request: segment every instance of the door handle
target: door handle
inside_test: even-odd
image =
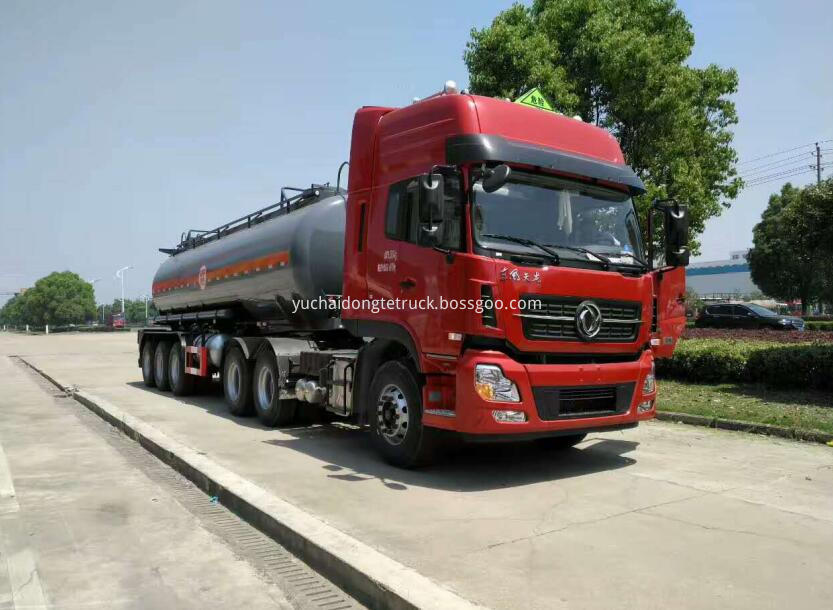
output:
[[[416,281],[414,278],[410,277],[406,277],[405,279],[400,282],[400,287],[404,289],[410,289],[415,287],[416,285]]]

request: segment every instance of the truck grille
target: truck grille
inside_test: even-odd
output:
[[[560,387],[540,386],[532,388],[537,411],[540,419],[546,421],[583,417],[601,417],[621,414],[627,412],[632,398],[635,385],[633,382],[609,386],[574,386]]]
[[[577,306],[585,300],[591,300],[600,308],[603,320],[598,334],[589,341],[596,342],[630,342],[635,340],[638,335],[641,321],[641,304],[637,302],[597,300],[573,297],[561,297],[537,295],[523,295],[522,300],[529,302],[539,301],[540,307],[527,307],[520,312],[525,338],[533,340],[546,340],[579,341],[585,340],[578,334],[575,317]]]

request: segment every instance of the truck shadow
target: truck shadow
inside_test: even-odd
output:
[[[637,448],[640,443],[623,438],[623,433],[593,434],[575,448],[561,451],[549,450],[533,442],[455,444],[430,467],[414,470],[404,470],[385,463],[372,446],[368,430],[351,424],[330,420],[308,413],[294,426],[271,429],[262,424],[254,417],[240,417],[229,414],[222,396],[222,389],[217,386],[202,391],[196,396],[174,398],[185,408],[197,407],[210,414],[249,428],[275,431],[277,438],[257,441],[275,448],[296,451],[324,463],[321,467],[323,476],[341,481],[369,484],[375,482],[395,491],[406,491],[410,486],[462,492],[471,492],[514,487],[589,475],[634,465],[636,459],[626,456]],[[145,387],[140,381],[127,384],[155,394],[173,397],[168,393]]]
[[[625,455],[635,450],[639,443],[619,438],[607,438],[601,435],[592,435],[575,448],[562,451],[548,450],[533,442],[459,444],[440,456],[434,465],[422,469],[404,470],[386,464],[372,447],[368,430],[334,423],[307,427],[282,428],[281,432],[292,438],[261,441],[266,444],[301,452],[325,463],[322,467],[329,478],[358,483],[376,481],[393,490],[406,491],[409,485],[449,491],[471,492],[514,487],[587,475],[621,468],[634,464],[636,460]]]

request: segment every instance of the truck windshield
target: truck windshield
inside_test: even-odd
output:
[[[564,260],[574,259],[602,263],[590,254],[573,249],[585,249],[600,254],[614,264],[639,265],[643,257],[640,233],[632,200],[627,194],[576,182],[514,171],[509,182],[493,193],[486,193],[478,181],[473,185],[473,223],[475,240],[484,247],[504,249],[514,243],[496,236],[509,236],[533,241],[555,249]]]

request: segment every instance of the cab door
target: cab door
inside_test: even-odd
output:
[[[686,325],[685,298],[685,267],[674,267],[662,269],[652,272],[654,283],[654,293],[656,301],[656,312],[657,320],[656,331],[652,336],[652,348],[655,356],[667,358],[672,356],[675,347]]]
[[[458,179],[446,177],[444,186],[445,198],[442,241],[439,246],[450,251],[452,255],[447,255],[426,243],[420,231],[420,213],[416,187],[418,176],[391,185],[378,199],[377,211],[371,225],[374,237],[368,240],[368,261],[367,274],[369,291],[372,297],[401,300],[402,309],[376,312],[373,317],[406,327],[418,343],[418,347],[424,352],[438,354],[453,354],[459,351],[460,343],[449,342],[449,331],[462,332],[463,310],[440,309],[441,300],[457,293],[464,284],[462,259],[453,254],[462,249],[463,239],[462,201]]]

